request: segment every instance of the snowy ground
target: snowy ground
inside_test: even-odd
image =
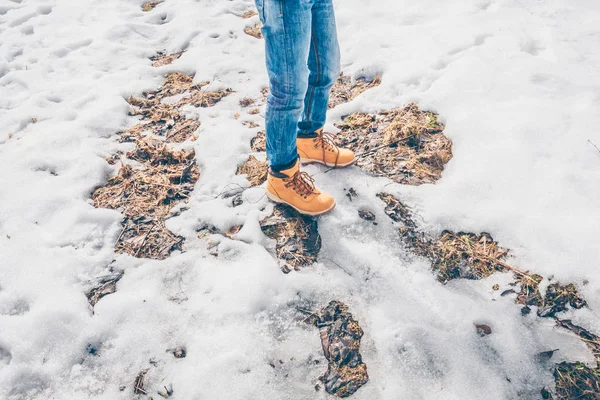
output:
[[[305,300],[320,306],[335,298],[346,303],[365,331],[362,352],[371,380],[354,399],[537,399],[542,387],[553,385],[552,370],[538,365],[537,352],[560,348],[553,361],[594,361],[580,340],[532,314],[523,318],[517,306],[491,289],[496,282],[503,288],[511,277],[497,274],[483,281],[456,281],[441,286],[426,263],[408,257],[375,194],[385,187],[415,208],[430,233],[446,229],[490,232],[512,255],[510,263],[562,282],[574,282],[591,307],[566,315],[596,334],[600,334],[600,246],[600,153],[588,140],[600,145],[600,3],[593,0],[423,0],[346,0],[336,2],[344,74],[383,74],[382,84],[330,113],[331,124],[352,111],[376,111],[415,102],[440,114],[454,143],[454,156],[438,184],[407,188],[368,176],[355,168],[332,172],[313,166],[306,169],[339,200],[337,210],[318,222],[324,245],[319,264],[285,276],[264,246],[268,243],[257,223],[269,210],[261,188],[246,190],[244,206],[234,208],[217,196],[229,182],[247,185],[235,168],[248,157],[250,139],[255,133],[233,118],[242,97],[258,98],[265,81],[263,42],[243,33],[244,26],[255,23],[237,16],[253,8],[252,0],[169,0],[145,14],[139,0],[2,0],[0,10],[0,399],[132,399],[132,381],[141,369],[150,368],[147,379],[152,397],[164,385],[173,384],[175,399],[320,399],[328,396],[313,389],[317,378],[325,369],[317,330],[296,321],[292,305]],[[135,124],[125,99],[161,85],[165,72],[196,73],[196,81],[211,80],[213,88],[230,87],[236,92],[211,109],[188,110],[202,121],[198,140],[193,143],[202,174],[186,211],[168,221],[169,229],[186,237],[185,251],[160,262],[113,254],[113,246],[122,226],[120,212],[93,208],[89,194],[117,171],[103,159],[130,145],[117,143],[117,132]],[[218,258],[210,256],[194,231],[206,222],[224,228],[243,223],[242,241],[222,240]],[[116,293],[101,299],[92,315],[84,294],[111,264],[126,271]],[[188,51],[172,65],[154,69],[148,59],[159,50],[176,51]],[[376,227],[358,218],[357,208],[371,208],[380,222]],[[482,339],[475,333],[473,323],[489,323],[494,333]],[[187,347],[187,358],[175,359],[167,350],[179,345]],[[360,196],[352,203],[343,194],[351,186]]]

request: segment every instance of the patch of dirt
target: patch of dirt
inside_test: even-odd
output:
[[[266,181],[268,172],[268,163],[266,162],[260,161],[256,158],[254,156],[250,155],[247,161],[239,166],[238,167],[236,174],[241,175],[246,174],[248,180],[252,186],[258,186],[262,184]]]
[[[321,248],[321,238],[318,232],[318,226],[317,219],[301,215],[291,208],[283,205],[275,205],[273,214],[260,222],[261,228],[265,235],[276,240],[276,254],[278,259],[283,261],[282,271],[287,274],[293,270],[299,270],[303,267],[309,266],[316,262],[318,254]]]
[[[265,152],[266,150],[266,139],[265,132],[266,131],[262,130],[257,133],[257,134],[251,141],[251,149],[256,152]]]
[[[323,384],[327,393],[343,398],[350,396],[369,381],[366,364],[361,360],[360,347],[363,331],[358,323],[348,311],[348,306],[338,301],[332,301],[319,312],[313,313],[306,318],[306,322],[319,328],[323,352],[328,362],[328,369],[319,379]]]
[[[380,85],[381,81],[381,77],[377,76],[371,80],[361,77],[354,80],[349,76],[345,76],[342,74],[331,89],[329,101],[329,108],[333,108],[340,104],[346,103],[351,101],[369,89]]]
[[[263,24],[259,22],[254,25],[244,27],[244,31],[245,33],[258,39],[262,39],[263,38],[261,30],[262,25]]]
[[[161,51],[156,54],[156,55],[151,57],[150,60],[153,61],[152,67],[159,67],[171,64],[174,61],[181,57],[182,54],[186,52],[184,51],[186,50],[171,54],[165,54],[167,53]]]
[[[162,1],[147,1],[149,2],[145,2],[142,6],[142,11],[147,12],[151,11],[152,10],[158,5],[162,3]]]
[[[336,126],[341,130],[336,137],[336,144],[353,150],[357,155],[356,166],[376,176],[384,176],[398,183],[418,186],[427,183],[433,183],[440,179],[445,166],[452,157],[452,143],[443,133],[444,125],[438,121],[438,117],[436,113],[420,110],[416,104],[410,104],[402,108],[381,112],[377,114],[355,113],[348,116]]]

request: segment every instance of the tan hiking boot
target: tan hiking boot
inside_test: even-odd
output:
[[[316,137],[306,138],[297,138],[297,147],[301,163],[305,164],[314,162],[323,164],[329,167],[337,168],[349,166],[355,162],[355,155],[353,151],[335,146],[334,137],[331,133],[324,133],[322,129],[315,132]]]
[[[298,160],[293,167],[278,172],[269,170],[267,181],[266,193],[268,198],[274,202],[289,205],[301,214],[312,216],[322,215],[332,210],[335,206],[335,200],[331,196],[316,189],[313,178],[305,172],[300,172]]]

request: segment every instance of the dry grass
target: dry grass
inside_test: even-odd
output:
[[[582,363],[569,363],[563,362],[557,366],[554,372],[557,400],[596,400],[600,399],[600,369],[593,369],[588,367]]]
[[[100,278],[96,286],[86,293],[88,300],[90,306],[93,312],[94,307],[98,302],[102,298],[108,295],[116,292],[116,284],[124,275],[123,271],[117,271],[109,275],[101,278]]]
[[[134,168],[129,165],[123,165],[117,175],[109,179],[108,183],[94,192],[92,198],[96,207],[116,209],[121,210],[125,217],[123,229],[114,248],[119,253],[125,252],[135,257],[158,259],[166,259],[172,250],[181,249],[183,238],[175,235],[167,229],[162,219],[166,217],[174,206],[180,202],[187,200],[199,176],[199,171],[195,163],[194,151],[173,150],[160,140],[140,137],[134,150],[128,154],[128,158],[140,163],[141,168]]]
[[[246,97],[239,101],[239,105],[242,107],[248,107],[254,104],[255,104],[256,100],[252,98]]]
[[[142,217],[135,219],[125,219],[123,229],[115,247],[115,251],[119,253],[126,253],[135,257],[162,260],[167,258],[173,250],[182,250],[184,238],[174,234],[167,229],[163,220],[153,220]]]
[[[243,121],[242,124],[247,127],[251,129],[261,126],[259,124],[253,121]]]
[[[246,162],[239,166],[236,173],[239,175],[246,174],[248,180],[252,186],[258,186],[262,184],[266,181],[268,172],[268,166],[267,162],[260,161],[253,156],[251,154]]]
[[[266,150],[266,137],[265,132],[266,131],[262,130],[257,133],[257,134],[251,141],[251,149],[256,152],[265,152]]]
[[[288,273],[292,270],[298,270],[303,267],[309,266],[317,261],[317,257],[321,247],[321,238],[318,232],[318,226],[317,219],[301,215],[294,210],[286,206],[278,205],[274,207],[273,214],[261,221],[261,230],[269,237],[276,240],[276,252],[277,258],[285,263],[282,268],[283,272]]]
[[[531,275],[524,274],[515,276],[517,282],[520,286],[520,291],[517,297],[516,302],[525,306],[523,310],[526,315],[529,311],[529,306],[537,306],[537,315],[541,317],[554,317],[558,313],[568,309],[567,305],[575,309],[580,309],[587,305],[584,299],[578,292],[574,284],[568,284],[563,286],[559,283],[553,283],[548,286],[546,290],[545,296],[542,296],[539,290],[539,284],[544,278],[536,274]]]
[[[350,396],[369,381],[366,364],[361,360],[360,347],[363,331],[358,323],[348,311],[348,306],[338,301],[331,301],[327,306],[318,312],[311,314],[304,320],[319,329],[324,355],[328,361],[328,370],[318,379],[323,383],[327,393],[343,398]]]
[[[140,138],[135,149],[128,155],[130,159],[140,162],[143,167],[139,169],[126,164],[122,166],[118,174],[110,179],[106,185],[98,189],[93,193],[92,198],[96,207],[118,209],[122,211],[126,217],[131,218],[142,216],[152,216],[158,218],[164,218],[172,207],[181,201],[187,199],[199,177],[199,172],[195,162],[195,151],[173,150],[160,141],[146,138]]]
[[[261,31],[262,23],[259,22],[254,25],[245,27],[244,30],[245,33],[258,39],[262,39],[262,35]]]
[[[181,142],[193,137],[194,132],[200,125],[199,121],[185,119],[179,109],[185,105],[193,105],[199,107],[211,107],[232,91],[204,92],[200,89],[208,83],[194,84],[191,76],[177,72],[167,76],[164,84],[155,91],[146,93],[140,98],[130,97],[129,102],[133,107],[131,114],[140,116],[143,122],[120,134],[121,140],[135,143],[135,148],[125,155],[130,162],[122,164],[117,175],[110,178],[105,186],[98,188],[92,195],[95,206],[120,210],[124,214],[123,229],[115,245],[115,251],[121,253],[125,252],[135,257],[158,259],[166,259],[173,250],[182,249],[183,238],[172,233],[165,226],[164,219],[175,205],[188,199],[200,174],[196,164],[194,151],[172,149],[167,142]],[[115,165],[122,157],[120,153],[106,161]],[[175,95],[183,95],[175,101],[165,102],[165,99]]]
[[[600,399],[600,338],[581,327],[577,326],[568,320],[557,320],[557,326],[567,329],[577,335],[583,341],[584,341],[593,354],[596,359],[596,368],[591,368],[581,363],[562,363],[557,366],[554,372],[557,399],[577,399],[596,400]]]
[[[143,369],[136,377],[134,383],[134,393],[137,394],[142,394],[146,395],[148,393],[147,392],[144,387],[144,383],[145,377],[149,370],[150,369]]]
[[[340,75],[340,76],[334,85],[331,90],[329,102],[329,108],[333,108],[340,104],[348,102],[354,99],[367,90],[374,87],[379,86],[381,82],[381,78],[377,76],[371,80],[362,77],[354,80],[348,76]]]
[[[142,6],[142,11],[147,12],[151,11],[152,10],[158,5],[162,3],[162,1],[147,1],[149,2],[145,2]]]
[[[444,126],[438,120],[437,114],[426,111],[421,111],[416,104],[410,104],[402,108],[381,112],[375,115],[362,113],[357,113],[347,116],[338,126],[341,130],[336,139],[338,145],[352,149],[358,156],[357,164],[360,168],[377,176],[384,176],[398,183],[413,185],[436,182],[440,178],[445,165],[452,157],[452,142],[443,134]]]
[[[425,250],[424,255],[428,255],[433,260],[433,267],[438,273],[438,279],[443,282],[458,278],[471,279],[482,279],[489,276],[497,271],[505,271],[503,260],[508,255],[508,250],[502,249],[488,233],[475,234],[471,233],[445,231],[438,239],[432,242],[430,247]]]
[[[154,56],[151,57],[150,60],[153,61],[152,67],[159,67],[171,64],[174,61],[181,57],[181,55],[186,52],[184,51],[183,51],[171,54],[167,54],[163,52],[159,52]]]
[[[497,271],[513,273],[515,280],[513,286],[520,286],[520,292],[510,289],[503,292],[502,296],[512,293],[517,294],[515,302],[526,306],[521,310],[524,316],[532,310],[528,306],[536,306],[538,317],[555,318],[557,325],[570,331],[577,335],[588,345],[600,366],[600,338],[566,320],[557,319],[556,314],[570,308],[579,309],[587,305],[573,284],[562,285],[554,282],[548,286],[543,297],[538,286],[543,280],[542,276],[517,269],[503,262],[509,251],[500,247],[488,233],[482,233],[478,235],[471,233],[444,231],[439,238],[431,238],[420,231],[409,208],[391,195],[383,193],[377,196],[386,203],[385,212],[392,220],[401,224],[399,231],[404,242],[416,254],[429,259],[441,282],[445,283],[452,279],[460,278],[469,279],[481,279],[489,276]],[[560,363],[554,373],[555,378],[557,399],[600,399],[600,368],[592,369],[580,363]],[[551,398],[550,392],[543,389],[544,398]]]
[[[254,10],[250,10],[240,15],[240,17],[244,19],[248,19],[257,15],[259,14]]]

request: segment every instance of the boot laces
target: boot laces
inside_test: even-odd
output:
[[[315,185],[314,180],[308,173],[298,171],[293,175],[285,185],[285,187],[292,187],[293,190],[305,198],[311,194],[316,193]]]
[[[324,150],[339,151],[338,148],[335,143],[333,134],[326,132],[322,132],[314,139],[318,142],[316,143],[321,146]]]

